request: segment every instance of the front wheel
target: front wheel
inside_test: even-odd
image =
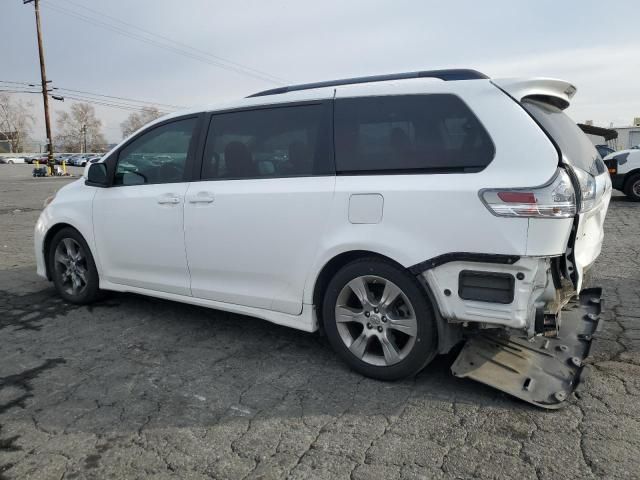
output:
[[[625,186],[624,192],[632,201],[640,202],[640,174],[635,174],[630,178],[626,181]]]
[[[432,360],[437,352],[437,332],[431,306],[424,291],[415,278],[403,269],[390,262],[376,258],[366,258],[351,262],[338,271],[328,285],[323,302],[322,314],[324,327],[329,341],[334,349],[353,369],[366,376],[382,380],[396,380],[416,374]]]
[[[62,298],[69,302],[77,304],[87,304],[93,302],[99,295],[99,278],[93,257],[85,240],[79,232],[71,228],[65,228],[56,233],[50,244],[48,257],[49,267],[55,287]]]

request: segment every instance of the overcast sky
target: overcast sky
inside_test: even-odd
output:
[[[247,74],[247,67],[281,79],[283,83],[297,83],[363,75],[451,67],[475,68],[491,76],[542,76],[568,79],[579,89],[568,112],[576,121],[593,120],[599,125],[628,125],[640,112],[640,32],[637,0],[603,2],[599,1],[429,0],[358,1],[252,0],[217,1],[213,0],[41,0],[47,73],[54,86],[161,103],[188,106],[245,96],[259,90],[279,85]],[[40,81],[33,7],[18,0],[0,0],[0,33],[4,47],[0,63],[0,81]],[[121,140],[119,124],[130,112],[109,107],[95,106],[109,142]],[[151,40],[182,49],[186,48],[145,33],[140,28],[203,51],[190,53],[208,59],[205,63],[147,43]],[[33,103],[39,119],[34,138],[43,139],[41,96],[26,95]],[[148,42],[139,41],[94,24],[101,21],[135,35],[142,35]],[[239,74],[235,65],[220,69],[216,56],[244,66]],[[54,112],[69,107],[71,100],[51,103]],[[116,23],[117,18],[138,28]],[[93,19],[91,24],[77,16]]]

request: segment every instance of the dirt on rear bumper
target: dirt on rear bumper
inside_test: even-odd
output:
[[[459,377],[472,379],[498,389],[542,408],[553,409],[560,408],[580,383],[584,370],[584,362],[589,353],[593,335],[599,327],[602,304],[602,291],[599,287],[582,290],[579,298],[568,303],[562,311],[558,336],[553,338],[540,336],[530,340],[525,338],[486,333],[470,338],[451,367],[453,374]]]

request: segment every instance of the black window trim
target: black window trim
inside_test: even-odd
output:
[[[430,167],[406,169],[364,170],[352,171],[354,170],[342,170],[338,169],[336,158],[335,141],[333,153],[336,176],[357,176],[402,175],[423,175],[446,174],[459,174],[478,173],[486,169],[494,160],[497,152],[494,140],[489,131],[476,113],[462,97],[455,93],[451,92],[394,93],[392,94],[368,95],[356,95],[333,98],[337,102],[344,99],[369,98],[381,98],[403,96],[418,96],[441,95],[448,95],[456,97],[472,114],[485,132],[491,144],[492,150],[492,154],[490,160],[483,166],[472,166],[462,167],[458,166],[446,167]],[[334,103],[334,137],[335,135],[335,101]]]
[[[334,103],[333,98],[329,99],[322,99],[271,103],[258,105],[235,107],[211,111],[207,112],[203,118],[200,138],[196,153],[196,159],[193,163],[192,178],[191,182],[211,182],[230,181],[253,180],[270,180],[288,178],[309,178],[332,177],[336,175],[335,170],[335,151],[333,139],[334,135]],[[215,116],[223,114],[251,111],[266,110],[272,110],[276,108],[282,108],[302,106],[310,106],[313,105],[322,105],[331,112],[325,112],[329,125],[325,125],[329,130],[329,154],[330,172],[323,174],[301,175],[273,176],[261,177],[223,178],[202,178],[202,171],[204,160],[204,155],[211,124]]]
[[[152,185],[158,185],[178,183],[185,183],[193,181],[193,163],[195,163],[196,156],[202,135],[202,125],[205,114],[203,111],[198,113],[186,114],[170,118],[154,124],[144,129],[121,145],[104,160],[107,167],[107,177],[109,181],[108,188],[113,188],[137,186]],[[196,119],[196,121],[190,142],[185,163],[184,175],[181,182],[161,182],[147,183],[139,185],[118,185],[114,184],[116,170],[121,152],[131,144],[141,137],[157,128],[173,123],[190,119]]]

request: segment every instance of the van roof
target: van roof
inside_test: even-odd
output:
[[[441,69],[349,78],[286,86],[258,92],[243,98],[194,107],[169,113],[144,127],[176,117],[203,112],[222,111],[229,109],[246,108],[292,102],[324,100],[334,98],[336,86],[353,87],[352,94],[370,85],[382,86],[386,84],[402,83],[406,80],[410,81],[431,80],[457,83],[461,81],[475,80],[488,81],[518,101],[528,98],[536,99],[552,103],[563,109],[567,107],[571,98],[575,94],[576,88],[568,82],[562,80],[546,78],[510,78],[492,79],[479,71],[471,69]]]

